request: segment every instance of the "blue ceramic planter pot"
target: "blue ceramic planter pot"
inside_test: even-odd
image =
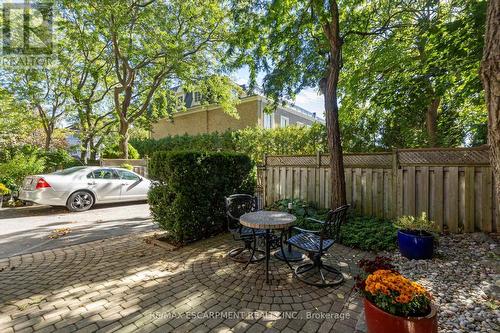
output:
[[[402,255],[407,258],[412,259],[420,260],[421,259],[431,259],[433,255],[434,239],[433,235],[425,232],[422,235],[418,232],[411,231],[405,230],[398,230],[398,241],[399,249]]]

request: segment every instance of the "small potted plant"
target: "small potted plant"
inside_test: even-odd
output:
[[[436,226],[434,222],[429,220],[425,212],[423,212],[420,217],[408,216],[401,216],[394,225],[399,229],[397,233],[399,249],[402,255],[410,259],[429,259],[433,257],[434,241],[434,236],[433,232],[436,230]]]
[[[356,277],[356,287],[364,297],[364,312],[368,333],[384,333],[388,332],[409,333],[437,333],[437,312],[429,292],[421,285],[408,279],[395,270],[391,263],[389,258],[378,257],[373,260],[362,260],[359,265],[364,271],[360,276]]]

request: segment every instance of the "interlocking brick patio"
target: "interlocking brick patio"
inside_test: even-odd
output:
[[[336,245],[330,251],[326,261],[339,263],[347,281],[339,287],[321,289],[306,285],[294,278],[286,264],[273,258],[271,262],[271,285],[264,284],[264,263],[251,264],[247,270],[243,270],[243,265],[226,258],[225,253],[236,244],[229,235],[222,235],[172,251],[145,243],[146,234],[135,235],[94,242],[0,260],[0,332],[145,332],[333,332],[354,332],[361,309],[359,299],[351,290],[357,262],[365,253]]]

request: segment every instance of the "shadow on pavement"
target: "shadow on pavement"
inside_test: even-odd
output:
[[[17,218],[37,216],[47,216],[59,214],[75,215],[85,212],[72,212],[68,211],[66,207],[58,206],[33,205],[31,206],[20,207],[14,208],[4,208],[0,209],[0,220],[3,219]],[[123,206],[127,206],[147,203],[147,201],[141,200],[143,201],[123,202],[119,203],[101,204],[97,204],[89,210],[98,212],[103,209]]]

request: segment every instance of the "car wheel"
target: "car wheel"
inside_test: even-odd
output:
[[[70,196],[67,202],[67,206],[68,210],[75,212],[79,212],[88,210],[89,209],[93,206],[94,202],[94,198],[93,198],[92,194],[86,191],[77,191]]]

